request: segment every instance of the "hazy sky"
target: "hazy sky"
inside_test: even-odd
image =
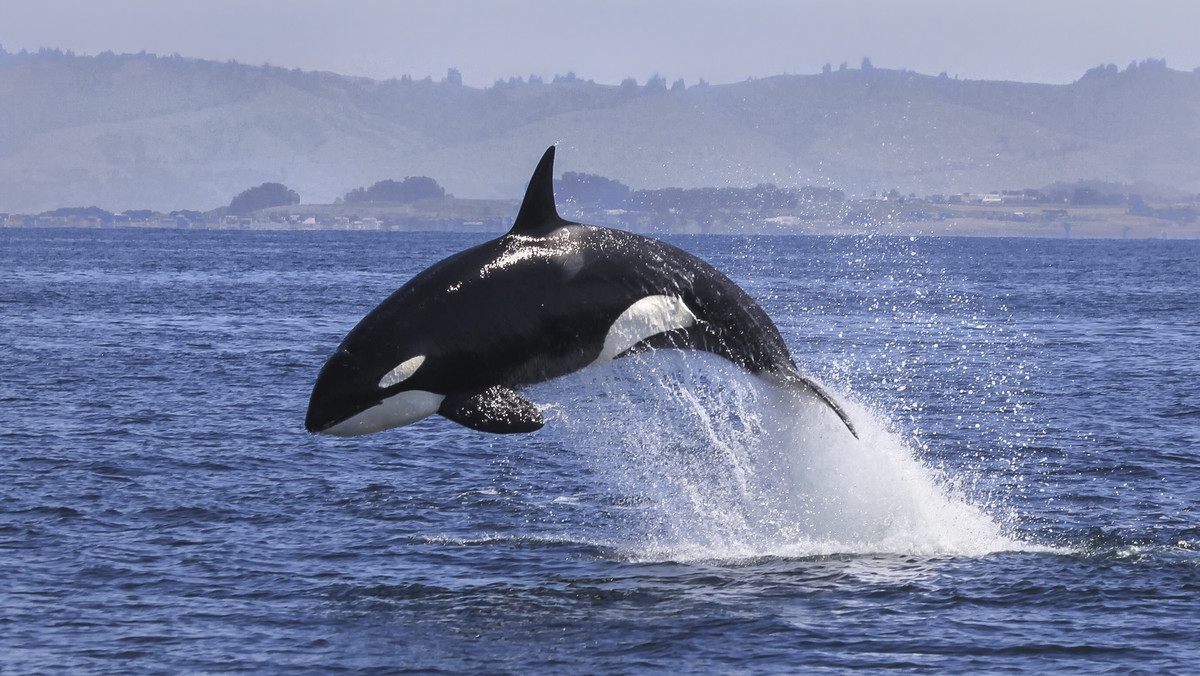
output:
[[[0,0],[0,45],[10,52],[51,47],[92,55],[103,51],[169,54],[385,78],[403,76],[442,78],[449,67],[459,68],[467,85],[488,87],[498,79],[535,73],[546,79],[572,71],[582,78],[614,84],[631,75],[641,83],[654,74],[694,84],[700,77],[713,84],[783,73],[816,73],[826,63],[856,67],[868,56],[875,66],[971,78],[1067,83],[1095,65],[1164,57],[1169,67],[1188,71],[1200,66],[1200,0],[828,0],[824,1],[740,0],[729,2],[670,0],[559,0],[427,0],[420,2],[377,0]]]

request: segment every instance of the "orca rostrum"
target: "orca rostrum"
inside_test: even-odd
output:
[[[409,424],[436,413],[475,430],[496,433],[531,433],[546,424],[542,413],[516,390],[649,348],[677,348],[709,351],[775,383],[808,392],[825,402],[854,434],[853,426],[839,404],[812,380],[800,374],[775,324],[749,295],[711,265],[669,244],[628,232],[570,222],[558,216],[553,190],[554,147],[549,147],[536,168],[512,228],[507,234],[449,257],[417,275],[368,314],[354,327],[321,369],[312,393],[305,422],[307,430],[350,437]]]

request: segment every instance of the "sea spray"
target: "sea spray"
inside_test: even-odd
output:
[[[773,386],[739,370],[719,358],[704,353],[667,351],[645,354],[586,371],[542,390],[543,399],[575,400],[571,405],[551,405],[555,423],[614,504],[621,505],[605,539],[630,558],[654,560],[729,560],[768,556],[800,557],[834,554],[890,553],[928,555],[978,555],[1020,547],[988,512],[954,487],[962,484],[921,463],[910,445],[868,409],[842,397],[862,437],[852,438],[835,414],[818,398]]]

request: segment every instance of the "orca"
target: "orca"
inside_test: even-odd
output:
[[[304,425],[309,432],[352,437],[406,425],[436,413],[469,428],[491,433],[528,433],[546,424],[538,407],[516,390],[643,350],[665,348],[705,350],[769,381],[814,395],[834,410],[851,433],[858,436],[844,410],[820,385],[800,374],[774,322],[747,293],[709,263],[664,242],[624,231],[566,221],[557,212],[553,189],[554,146],[549,147],[537,165],[510,232],[452,256],[419,273],[364,317],[348,334],[321,369],[311,395]]]

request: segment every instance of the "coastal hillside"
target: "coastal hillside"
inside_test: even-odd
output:
[[[304,203],[328,203],[356,188],[387,179],[429,175],[458,198],[512,199],[519,196],[533,164],[548,144],[560,144],[559,170],[610,176],[634,188],[777,185],[834,187],[858,196],[891,191],[919,195],[1031,188],[1090,179],[1189,195],[1200,192],[1200,73],[1172,71],[1161,61],[1093,69],[1069,86],[975,81],[866,67],[806,75],[784,75],[727,85],[675,82],[656,77],[610,87],[566,75],[548,83],[515,78],[484,89],[464,86],[454,70],[443,80],[380,80],[144,54],[79,56],[47,49],[36,54],[0,54],[0,212],[38,212],[63,206],[98,206],[105,209],[213,209],[250,186],[277,181],[298,192]]]

